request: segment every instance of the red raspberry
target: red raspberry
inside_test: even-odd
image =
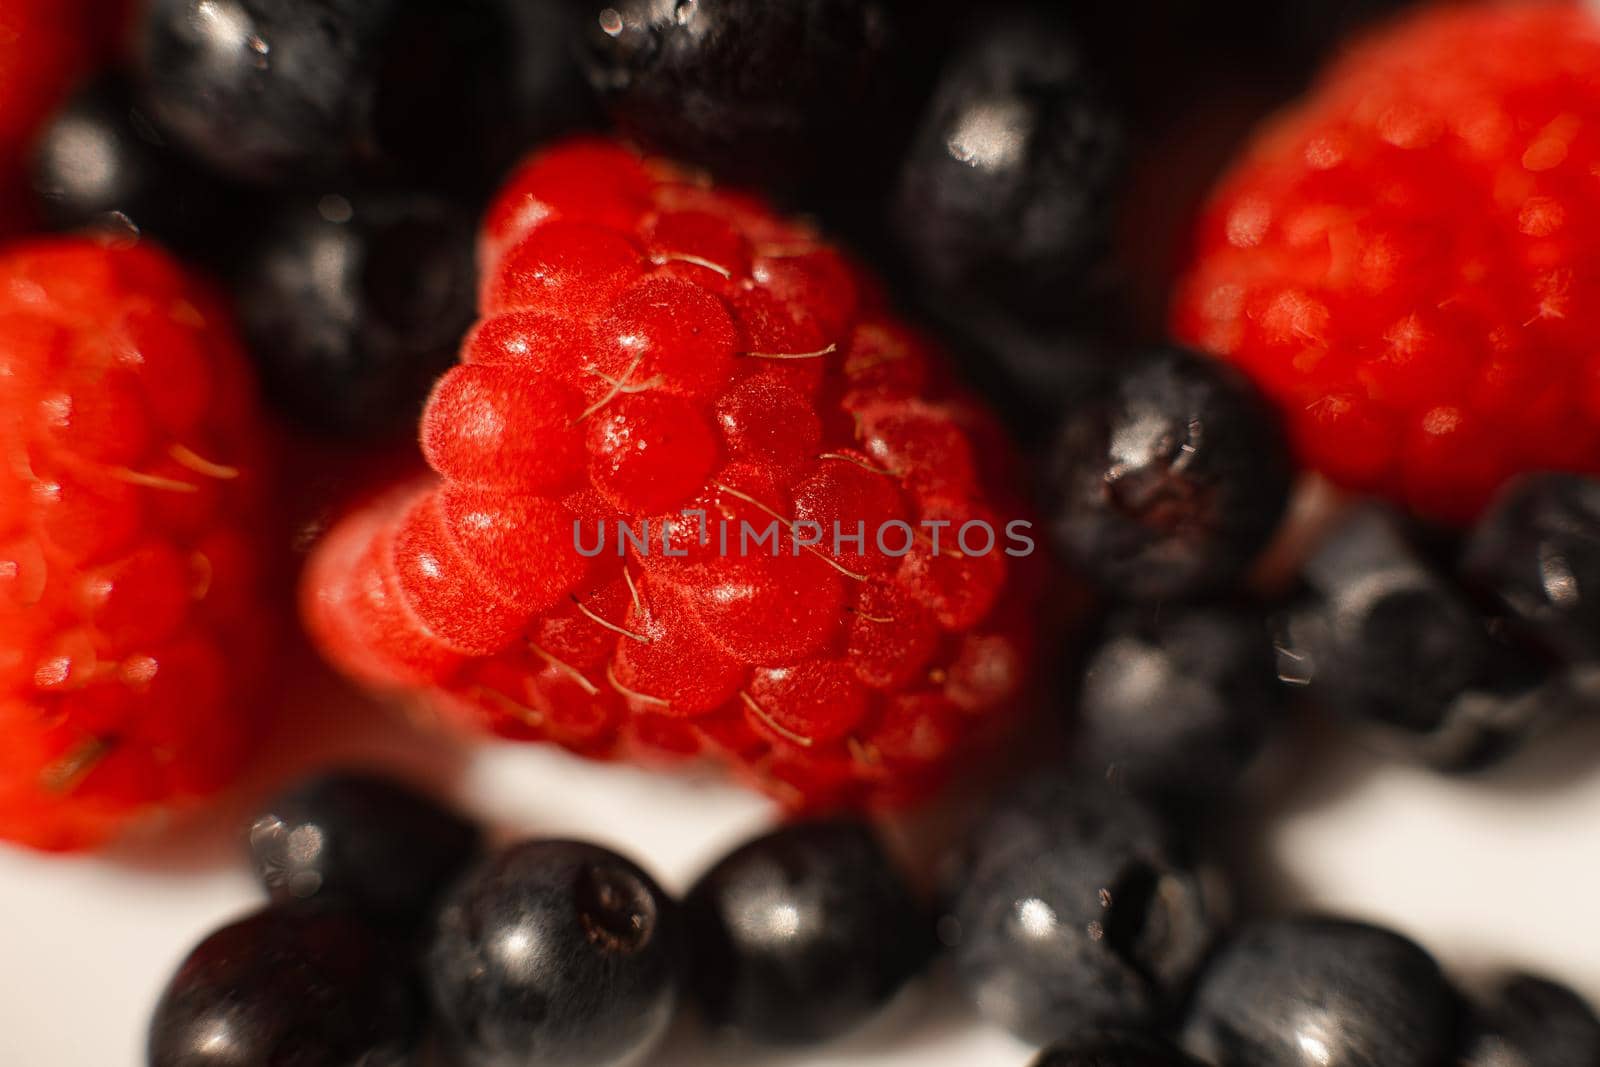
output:
[[[354,677],[371,684],[424,692],[496,735],[549,740],[598,757],[714,755],[799,807],[907,799],[939,784],[956,755],[1002,726],[1024,680],[1032,627],[1026,562],[1005,556],[1014,477],[996,427],[951,385],[928,342],[888,316],[870,282],[807,227],[776,217],[763,202],[716,189],[608,142],[579,141],[536,155],[516,173],[489,213],[483,237],[482,319],[465,343],[460,364],[439,382],[421,423],[422,450],[438,476],[400,487],[339,524],[312,558],[303,591],[304,613],[326,653]],[[785,519],[776,544],[739,552],[740,519],[760,531]],[[648,519],[651,543],[618,553],[617,521],[636,531]],[[984,521],[997,533],[992,549],[974,526],[965,554],[955,547],[962,524]],[[787,520],[818,523],[824,543],[799,545]],[[574,544],[575,520],[588,551],[606,522],[605,552],[589,559]],[[833,542],[834,522],[851,534],[864,522],[867,543]],[[928,528],[909,536],[922,519],[944,522],[937,554]],[[670,556],[663,550],[662,521],[676,515]]]
[[[227,781],[243,755],[249,703],[262,675],[260,427],[244,359],[219,304],[164,254],[146,245],[115,247],[87,239],[59,238],[14,245],[0,256],[0,740],[0,837],[47,849],[77,848],[106,839],[137,814],[211,792]]]
[[[1175,304],[1177,334],[1242,366],[1280,403],[1303,460],[1342,484],[1394,498],[1437,518],[1469,520],[1508,476],[1538,468],[1600,471],[1600,163],[1600,23],[1580,5],[1454,6],[1425,11],[1354,48],[1308,99],[1267,129],[1219,190],[1200,230],[1198,254]]]

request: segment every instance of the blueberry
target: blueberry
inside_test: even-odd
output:
[[[582,107],[576,66],[564,47],[571,18],[561,0],[453,0],[449,3],[416,3],[409,0],[150,0],[141,22],[140,49],[143,87],[158,123],[211,167],[247,182],[276,186],[324,182],[346,184],[357,176],[401,180],[445,175],[463,164],[484,165],[483,155],[504,156],[499,139],[511,133],[549,133]]]
[[[869,0],[610,0],[588,4],[586,67],[591,82],[622,129],[648,147],[711,169],[726,180],[785,185],[840,165],[840,148],[877,92],[889,35],[884,6]]]
[[[351,1067],[355,1064],[402,1064],[415,1041],[420,1013],[409,966],[392,952],[386,940],[354,915],[336,910],[289,909],[273,906],[212,933],[190,953],[168,985],[153,1015],[148,1042],[148,1067],[239,1067],[244,1064],[304,1067]]]
[[[959,863],[939,932],[950,946],[957,978],[981,1015],[1040,1045],[1087,1028],[1147,1026],[1175,1006],[1208,947],[1214,922],[1197,873],[1176,850],[1168,830],[1153,811],[1131,797],[1118,795],[1092,779],[1079,783],[1056,775],[1033,779],[981,821]]]
[[[1116,598],[1154,600],[1223,589],[1237,583],[1276,529],[1287,500],[1293,470],[1279,424],[1263,399],[1234,370],[1182,350],[1163,348],[1139,353],[1107,384],[1067,410],[1056,441],[1047,483],[1055,542],[1070,563]]]
[[[1600,1062],[1600,1020],[1590,1006],[1572,990],[1550,981],[1527,975],[1516,975],[1507,980],[1500,988],[1492,1005],[1482,1013],[1461,1063],[1463,1067],[1593,1067]]]
[[[1306,686],[1314,700],[1369,728],[1367,737],[1404,755],[1450,770],[1473,770],[1503,758],[1570,705],[1563,681],[1538,659],[1508,639],[1506,629],[1480,613],[1466,595],[1413,549],[1398,518],[1378,507],[1358,509],[1329,534],[1304,565],[1307,599],[1285,617],[1279,638],[1280,675]]]
[[[395,11],[397,0],[150,0],[143,17],[140,46],[146,92],[157,121],[212,167],[241,179],[272,184],[342,176],[376,161],[380,153],[375,132],[378,49]]]
[[[429,798],[396,781],[358,773],[337,772],[306,780],[273,800],[251,826],[249,842],[257,878],[275,901],[336,901],[378,916],[400,919],[419,919],[474,858],[481,840],[476,826]]]
[[[1600,481],[1573,474],[1541,474],[1522,479],[1507,490],[1471,533],[1462,564],[1467,575],[1500,602],[1515,620],[1549,648],[1573,662],[1587,663],[1600,659]]]
[[[42,214],[52,227],[61,230],[92,228],[149,235],[183,248],[206,244],[232,203],[231,193],[167,144],[134,99],[128,80],[119,74],[107,74],[79,91],[41,133],[32,160],[32,183]]]
[[[572,841],[534,841],[515,846],[488,860],[458,884],[443,904],[427,962],[434,1005],[456,1050],[471,1067],[605,1067],[634,1062],[661,1038],[674,1014],[684,970],[682,921],[677,907],[645,872],[626,858],[598,846]]]
[[[1010,11],[987,19],[946,68],[905,161],[892,212],[907,262],[933,292],[933,301],[945,307],[988,303],[1029,321],[1081,310],[1099,298],[1080,299],[1107,263],[1114,198],[1123,174],[1125,133],[1121,118],[1102,94],[1081,44],[1066,27],[1036,15]]]
[[[842,820],[789,826],[749,842],[725,857],[701,878],[686,900],[695,992],[706,1018],[760,1042],[797,1045],[821,1042],[847,1031],[878,1010],[919,968],[927,958],[931,940],[927,919],[873,831],[863,823]]]
[[[1043,1051],[1030,1067],[1204,1067],[1199,1063],[1161,1037],[1150,1034],[1128,1031],[1115,1032],[1103,1031],[1076,1035]]]
[[[1243,929],[1224,945],[1202,975],[1182,1039],[1187,1049],[1204,1061],[1234,1067],[1442,1067],[1454,1038],[1456,1002],[1433,957],[1397,933],[1356,922],[1319,918],[1295,918],[1260,922]]]
[[[1090,656],[1083,678],[1078,710],[1081,750],[1091,764],[1109,769],[1118,781],[1142,793],[1204,799],[1227,789],[1248,766],[1283,710],[1283,692],[1276,676],[1269,624],[1258,609],[1221,605],[1164,605],[1122,610],[1109,620],[1102,640]]]
[[[475,269],[472,220],[451,203],[421,194],[371,193],[291,201],[282,207],[247,248],[235,268],[234,288],[244,331],[270,399],[279,410],[304,427],[332,435],[356,438],[413,429],[427,391],[438,374],[449,367],[475,312]]]

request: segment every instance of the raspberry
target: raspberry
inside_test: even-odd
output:
[[[313,556],[301,591],[305,617],[327,656],[359,681],[427,696],[485,730],[507,737],[550,740],[595,757],[656,759],[711,755],[800,808],[911,799],[940,784],[957,756],[1000,730],[1024,683],[1032,628],[1027,561],[1004,555],[1015,475],[997,429],[945,378],[929,343],[888,316],[871,282],[807,228],[775,216],[762,202],[713,188],[614,144],[589,139],[556,147],[525,162],[489,211],[482,243],[482,317],[421,419],[422,450],[435,473],[376,497],[335,527]],[[779,531],[741,549],[741,521],[757,536],[777,522]],[[619,521],[633,533],[619,552]]]
[[[0,837],[43,849],[71,849],[101,842],[139,814],[213,792],[227,782],[243,756],[250,720],[247,705],[263,674],[262,560],[257,542],[264,515],[260,429],[244,360],[221,308],[165,254],[145,244],[122,247],[63,237],[17,244],[0,256],[0,591]]]
[[[1600,197],[1590,188],[1600,167],[1600,24],[1579,5],[1445,6],[1410,18],[1353,49],[1311,96],[1268,129],[1222,185],[1200,226],[1197,255],[1175,303],[1176,334],[1241,366],[1280,404],[1301,458],[1339,483],[1395,499],[1437,519],[1471,519],[1510,475],[1535,469],[1600,470],[1600,322],[1593,311],[1600,288]]]

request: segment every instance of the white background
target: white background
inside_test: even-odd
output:
[[[100,857],[42,857],[0,848],[0,1063],[10,1067],[141,1067],[145,1019],[167,976],[193,943],[214,927],[256,906],[259,899],[240,856],[238,832],[253,801],[291,763],[361,757],[433,780],[505,834],[579,835],[617,846],[642,859],[676,892],[723,850],[771,818],[763,801],[715,784],[584,763],[535,745],[455,749],[332,692],[313,666],[304,666],[301,681],[253,779],[202,821]],[[1486,779],[1453,781],[1387,765],[1335,738],[1311,737],[1299,746],[1310,759],[1290,759],[1263,776],[1262,827],[1239,826],[1241,840],[1255,842],[1246,860],[1245,895],[1344,910],[1393,923],[1424,942],[1470,984],[1504,966],[1534,967],[1571,982],[1600,1004],[1600,726],[1598,719],[1547,738],[1505,771]],[[841,1067],[1024,1067],[1032,1052],[971,1018],[936,979],[913,991],[868,1030],[822,1052],[765,1058],[725,1047],[712,1057],[687,1022],[655,1063],[669,1067],[800,1065]]]

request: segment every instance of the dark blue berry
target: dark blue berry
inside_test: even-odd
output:
[[[991,812],[977,827],[956,871],[940,933],[950,947],[957,978],[981,1015],[1038,1045],[1090,1028],[1146,1026],[1174,1007],[1210,945],[1213,921],[1198,872],[1178,853],[1167,828],[1152,810],[1090,778],[1080,783],[1052,775],[1033,780]]]
[[[685,967],[681,915],[650,876],[625,857],[595,845],[566,841],[534,841],[515,846],[484,862],[457,885],[444,902],[428,958],[428,976],[435,1007],[449,1041],[467,1064],[485,1067],[607,1067],[636,1062],[664,1033],[673,1016]]]
[[[721,860],[701,878],[686,900],[696,997],[707,1019],[759,1042],[787,1044],[819,1043],[849,1030],[878,1010],[920,967],[930,954],[931,934],[926,912],[919,906],[874,832],[864,824],[842,820],[790,826],[753,840]]]
[[[1154,795],[1203,799],[1225,791],[1249,765],[1283,711],[1283,689],[1276,677],[1270,630],[1261,612],[1247,607],[1163,605],[1122,610],[1109,620],[1102,638],[1086,664],[1077,711],[1080,750],[1085,759],[1131,789]]]
[[[883,5],[869,0],[615,0],[589,3],[585,34],[588,77],[624,131],[652,149],[710,169],[725,179],[787,186],[841,165],[840,147],[857,127],[869,100],[877,94],[889,32]]]
[[[1573,662],[1586,663],[1600,659],[1600,481],[1573,474],[1541,474],[1522,479],[1505,492],[1470,535],[1462,564],[1468,577],[1497,600],[1521,626],[1554,652]]]
[[[1600,1020],[1587,1002],[1567,987],[1531,975],[1517,975],[1504,982],[1493,1001],[1481,1014],[1461,1062],[1462,1067],[1594,1067],[1600,1063]]]
[[[70,100],[42,133],[33,153],[32,184],[44,219],[59,230],[97,229],[147,235],[185,249],[209,244],[212,233],[237,197],[167,144],[133,97],[130,85],[123,76],[111,73],[90,84]]]
[[[1030,1067],[1204,1067],[1201,1064],[1162,1038],[1151,1034],[1128,1031],[1102,1031],[1076,1035],[1043,1051]]]
[[[1120,117],[1104,98],[1078,39],[1064,26],[1041,16],[1011,12],[988,18],[948,63],[902,168],[893,214],[908,264],[932,290],[932,301],[944,307],[994,305],[1032,322],[1078,312],[1098,298],[1085,298],[1085,289],[1106,288],[1095,279],[1106,267],[1113,216],[1113,198],[1122,177],[1125,134]]]
[[[211,167],[245,181],[276,186],[349,181],[358,176],[410,181],[505,164],[507,136],[549,134],[583,110],[575,63],[565,47],[571,21],[560,0],[453,0],[446,4],[404,0],[151,0],[142,19],[140,41],[142,83],[155,118],[171,135]]]
[[[1184,1031],[1184,1047],[1204,1061],[1229,1067],[1443,1067],[1453,1044],[1456,1024],[1456,1000],[1434,960],[1414,943],[1390,931],[1348,921],[1309,918],[1259,922],[1240,931],[1219,952],[1203,974]]]
[[[1228,588],[1237,583],[1275,531],[1287,500],[1293,470],[1279,424],[1262,398],[1235,371],[1183,350],[1163,348],[1139,353],[1106,385],[1071,407],[1064,415],[1047,475],[1054,540],[1069,563],[1116,598],[1154,600]]]
[[[451,203],[421,194],[370,193],[291,201],[275,214],[236,264],[234,287],[243,328],[269,398],[278,410],[307,428],[337,436],[360,437],[413,427],[432,381],[453,362],[461,339],[474,318],[476,276],[472,220]]]
[[[148,1067],[344,1067],[406,1063],[422,1018],[409,964],[393,952],[390,942],[352,914],[335,910],[288,909],[274,906],[212,933],[190,953],[164,991],[151,1023],[148,1046]]]
[[[383,918],[418,920],[476,856],[481,837],[475,825],[426,796],[396,781],[358,773],[334,773],[307,780],[274,799],[252,825],[249,840],[256,876],[275,901],[337,902]]]
[[[213,168],[247,181],[278,184],[344,176],[381,158],[375,126],[379,48],[399,0],[151,0],[143,16],[140,45],[145,91],[158,123]]]
[[[1444,769],[1466,770],[1485,766],[1515,750],[1528,736],[1565,711],[1569,700],[1561,677],[1507,638],[1506,629],[1480,613],[1475,605],[1412,547],[1398,518],[1375,506],[1354,512],[1327,536],[1304,566],[1308,597],[1285,618],[1279,637],[1279,674],[1307,687],[1314,700],[1366,727],[1370,740]]]

